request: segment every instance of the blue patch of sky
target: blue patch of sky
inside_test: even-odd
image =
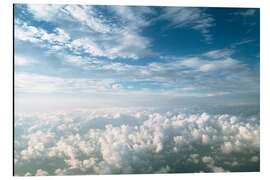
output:
[[[118,62],[124,62],[131,65],[136,64],[141,65],[145,65],[151,62],[161,62],[165,59],[160,59],[159,55],[187,56],[202,53],[212,49],[221,49],[225,47],[230,47],[231,44],[239,42],[244,39],[249,39],[254,40],[254,42],[242,45],[239,49],[242,53],[238,51],[234,54],[235,57],[244,56],[246,63],[254,63],[254,58],[259,54],[259,20],[258,22],[259,14],[258,9],[256,9],[256,16],[246,17],[232,15],[237,11],[241,12],[248,9],[222,8],[208,8],[206,12],[209,12],[216,19],[214,28],[210,28],[210,33],[214,36],[213,43],[209,44],[202,41],[202,34],[198,31],[186,28],[168,28],[168,21],[160,20],[149,26],[141,30],[141,35],[148,37],[152,43],[150,49],[154,52],[159,52],[159,54],[151,57],[143,57],[136,61],[129,59],[124,59],[118,58],[113,61]],[[24,21],[32,25],[43,29],[50,33],[54,31],[57,26],[55,23],[38,20],[35,19],[32,14],[27,11],[27,7],[23,4],[15,5],[15,17]],[[98,10],[102,10],[102,17],[113,17],[109,19],[114,23],[119,23],[119,22],[112,12],[107,10],[107,6],[94,6]],[[157,14],[161,13],[161,7],[151,7]],[[247,23],[239,23],[241,20],[250,18],[252,20],[246,20]],[[64,49],[71,54],[78,54],[68,49]],[[79,50],[79,54],[82,55],[87,56],[82,50]],[[249,33],[243,33],[248,27]],[[109,60],[107,57],[101,57],[104,59]],[[147,15],[153,17],[157,15]],[[256,22],[255,26],[252,22]],[[94,56],[88,55],[88,56],[93,57]]]
[[[16,19],[20,19],[21,21],[25,22],[30,26],[32,26],[44,29],[46,31],[49,33],[53,33],[55,29],[56,27],[57,29],[57,24],[52,22],[48,22],[43,20],[37,20],[31,12],[30,13],[26,4],[16,4],[14,7],[14,15]]]
[[[168,55],[181,56],[187,56],[193,54],[198,54],[206,50],[206,47],[204,46],[197,45],[201,38],[201,33],[198,31],[186,29],[174,28],[170,28],[166,27],[169,29],[163,30],[164,26],[168,26],[168,23],[164,21],[160,21],[151,26],[147,29],[144,32],[145,35],[150,37],[151,38],[153,43],[152,50],[159,53],[164,56],[170,54]]]
[[[259,11],[257,8],[254,16],[246,16],[234,15],[234,13],[246,11],[248,9],[222,8],[206,8],[204,12],[210,14],[215,19],[214,26],[208,28],[209,33],[212,37],[211,43],[207,43],[204,39],[203,35],[199,30],[195,30],[187,27],[182,28],[170,27],[168,20],[160,20],[154,21],[149,25],[140,29],[138,33],[142,36],[149,38],[151,42],[150,50],[153,54],[143,56],[136,60],[129,58],[121,58],[111,59],[104,57],[96,57],[97,60],[101,59],[109,63],[119,62],[131,65],[139,65],[144,66],[154,62],[162,62],[175,61],[168,58],[160,58],[160,56],[186,57],[195,56],[199,56],[208,51],[225,48],[235,50],[232,57],[254,68],[258,65],[259,41]],[[15,50],[16,54],[22,54],[26,56],[31,56],[41,63],[27,66],[15,67],[17,72],[25,72],[56,76],[61,77],[93,77],[98,78],[99,75],[92,74],[80,68],[67,63],[63,60],[61,56],[53,52],[49,52],[49,48],[42,48],[25,41],[15,40]],[[65,31],[69,31],[69,25],[64,22],[49,22],[35,19],[33,15],[27,9],[26,4],[15,5],[15,18],[34,26],[45,30],[49,33],[53,33],[56,27],[65,28]],[[119,82],[125,89],[138,90],[145,88],[156,90],[161,90],[166,88],[153,82],[145,81],[146,82],[123,81]],[[96,16],[107,19],[109,23],[116,24],[121,23],[118,17],[106,6],[95,6],[96,12],[102,11]],[[67,48],[61,50],[72,55],[79,55],[83,58],[94,58],[95,56],[85,53],[82,49],[75,52]],[[162,8],[158,7],[150,7],[157,13],[145,15],[148,20],[154,19],[162,13]],[[81,32],[75,28],[72,31],[71,41],[77,37],[87,35],[89,32]],[[202,88],[197,90],[192,90],[192,92],[210,92],[211,90]],[[212,75],[222,79],[224,75],[213,72]],[[73,70],[67,73],[63,73],[62,68],[68,68]],[[232,45],[248,40],[248,42],[231,47]],[[192,70],[189,68],[185,68],[181,70]]]
[[[255,14],[250,16],[237,15],[237,13],[245,12],[251,10],[247,8],[209,8],[208,10],[216,20],[215,22],[216,24],[215,28],[211,32],[214,38],[210,48],[215,49],[221,49],[225,47],[233,49],[237,49],[232,56],[233,57],[245,63],[253,65],[259,62],[256,57],[259,53],[260,35],[259,13],[259,9],[252,8],[255,12]],[[246,41],[247,43],[237,45],[239,43],[243,42]],[[231,46],[235,44],[235,46]]]

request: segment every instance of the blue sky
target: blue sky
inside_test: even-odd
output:
[[[16,4],[14,9],[15,65],[15,125],[14,154],[15,176],[109,174],[152,173],[237,172],[260,171],[260,165],[260,50],[260,13],[258,8],[209,8],[125,6],[50,5]]]
[[[259,23],[259,9],[239,8],[205,8],[117,6],[56,5],[34,5],[16,4],[14,9],[15,47],[15,78],[16,106],[19,111],[30,110],[34,111],[49,108],[67,108],[67,104],[73,107],[86,106],[159,106],[166,105],[177,106],[189,103],[209,103],[222,105],[239,104],[259,104],[259,64],[260,60]]]

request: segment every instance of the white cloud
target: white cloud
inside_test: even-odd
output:
[[[247,40],[243,40],[232,44],[231,46],[232,48],[236,48],[238,46],[244,45],[250,43],[250,42],[254,42],[254,40],[249,39]]]
[[[204,163],[213,165],[214,163],[214,162],[213,158],[212,158],[208,156],[204,156],[202,159],[202,160]]]
[[[66,45],[72,50],[78,51],[80,49],[84,50],[84,52],[93,56],[102,56],[106,57],[110,59],[121,58],[126,58],[137,59],[140,57],[145,56],[151,51],[147,50],[150,45],[150,41],[146,38],[142,36],[140,36],[137,32],[129,30],[123,30],[125,31],[117,32],[106,35],[105,34],[106,38],[102,39],[103,38],[96,38],[100,36],[98,34],[97,37],[76,39],[71,42],[73,43]]]
[[[170,7],[166,7],[163,15],[161,15],[160,19],[165,19],[170,21],[171,22],[171,26],[173,26],[177,28],[184,28],[186,27],[191,29],[198,30],[201,32],[204,37],[206,41],[210,42],[212,39],[212,37],[208,29],[215,25],[214,23],[215,19],[209,15],[203,10],[198,8],[188,8]]]
[[[15,39],[16,39],[24,41],[28,41],[42,47],[45,47],[55,49],[59,49],[58,46],[60,46],[64,47],[65,44],[69,43],[70,37],[63,29],[59,28],[55,28],[53,32],[51,33],[46,32],[44,29],[38,28],[34,26],[29,25],[25,22],[21,22],[20,20],[15,20]]]
[[[206,113],[189,115],[175,112],[157,113],[153,110],[147,109],[135,109],[124,108],[120,109],[101,109],[83,110],[66,113],[51,113],[37,114],[29,114],[28,116],[34,119],[28,127],[30,128],[36,124],[40,124],[40,128],[45,129],[50,127],[55,135],[51,137],[50,132],[42,130],[29,131],[29,134],[23,135],[28,138],[26,147],[21,147],[22,150],[15,153],[29,151],[28,160],[34,161],[42,157],[46,159],[62,159],[65,169],[57,168],[53,174],[60,175],[76,173],[102,174],[121,173],[144,173],[167,172],[181,172],[181,168],[193,167],[192,172],[208,171],[209,172],[217,172],[232,171],[236,167],[248,167],[250,163],[257,167],[259,162],[259,127],[258,122],[252,125],[245,118],[226,115],[210,115]],[[66,119],[70,118],[74,121],[68,120],[71,127],[78,127],[78,130],[70,129],[66,126],[64,131],[60,131],[55,128],[62,124],[67,124]],[[17,167],[24,163],[24,157],[18,157]],[[34,146],[39,153],[30,152],[29,149],[34,148]],[[36,174],[40,174],[48,175],[41,170],[37,170]],[[171,161],[170,157],[174,157],[175,161]],[[22,121],[27,124],[27,119]],[[204,148],[209,149],[204,152]],[[238,156],[233,154],[238,152]],[[41,168],[46,170],[46,166]],[[231,119],[235,120],[232,124]],[[43,144],[42,148],[39,143]],[[104,121],[104,124],[99,124]]]
[[[112,6],[106,7],[110,12],[119,17],[118,21],[114,21],[109,18],[105,18],[96,6],[78,6],[74,5],[62,6],[57,6],[45,5],[40,16],[44,17],[53,11],[53,18],[46,19],[49,21],[63,20],[67,24],[78,27],[81,33],[79,33],[72,28],[68,28],[62,24],[57,24],[60,28],[55,28],[53,32],[48,32],[43,29],[33,26],[15,19],[15,38],[33,43],[36,45],[48,48],[53,51],[57,51],[61,52],[58,58],[77,66],[88,72],[90,77],[93,72],[99,73],[102,78],[106,74],[116,81],[131,81],[135,82],[144,81],[152,85],[157,85],[163,88],[170,89],[175,92],[181,91],[180,88],[187,87],[194,89],[202,88],[211,90],[207,93],[209,96],[227,94],[239,87],[244,87],[249,89],[252,87],[258,87],[258,75],[240,61],[229,57],[233,52],[227,49],[214,50],[201,55],[215,59],[211,61],[198,57],[186,58],[176,57],[176,59],[166,59],[167,63],[151,63],[144,66],[136,65],[131,65],[124,63],[106,61],[106,58],[112,59],[125,58],[137,59],[150,55],[154,55],[151,51],[151,40],[141,35],[142,28],[151,24],[147,16],[156,13],[149,7],[136,7]],[[179,8],[169,7],[164,10],[166,12],[157,19],[168,19],[175,27],[191,27],[199,30],[207,36],[210,27],[214,25],[206,10],[195,8]],[[53,82],[52,85],[40,86],[43,91],[47,88],[49,92],[57,91],[57,88]],[[91,26],[96,30],[90,32],[81,27],[87,25],[88,20],[97,24]],[[30,5],[29,7],[36,17],[38,11],[44,5]],[[228,91],[220,92],[214,91],[225,87],[230,89]],[[72,89],[71,83],[62,81],[68,85],[67,89]],[[215,75],[206,75],[206,73],[218,73]],[[96,58],[106,57],[103,61]],[[103,27],[104,23],[109,26]],[[90,91],[85,88],[84,92]],[[78,11],[83,14],[74,13]],[[21,63],[25,62],[21,59]],[[102,29],[107,31],[102,32]]]
[[[77,93],[82,92],[94,92],[97,90],[101,91],[105,91],[105,92],[110,89],[110,84],[114,82],[114,81],[106,79],[104,80],[94,80],[83,78],[78,79],[74,78],[64,78],[49,76],[33,74],[23,73],[16,73],[15,76],[15,89],[17,93],[50,93],[61,92],[70,93],[74,92],[75,89]]]
[[[78,21],[82,23],[87,25],[90,29],[92,29],[97,32],[103,33],[107,33],[111,31],[111,30],[110,26],[107,26],[106,23],[104,23],[102,19],[96,17],[96,15],[91,6],[81,6],[69,5],[63,8],[67,11],[68,11],[69,14]]]
[[[35,176],[48,176],[48,172],[41,169],[38,169],[36,172]]]
[[[41,42],[41,40],[36,37],[41,37],[40,33],[37,28],[33,26],[29,26],[25,23],[21,24],[19,21],[15,21],[15,31],[14,33],[15,39],[19,39],[25,41],[29,41],[33,43]]]
[[[57,28],[53,31],[56,33],[47,34],[49,33],[44,33],[42,37],[41,38],[42,40],[46,40],[50,43],[59,43],[59,44],[68,42],[68,41],[70,38],[68,34],[62,29],[58,28]]]
[[[62,169],[58,168],[59,169],[56,169],[54,173],[56,174],[54,175],[61,176],[65,175],[65,174],[67,170],[66,169]]]
[[[69,48],[73,51],[79,52],[78,49],[83,49],[85,53],[95,56],[103,56],[112,59],[119,58],[126,58],[137,59],[143,56],[147,56],[150,52],[149,48],[150,44],[150,40],[140,34],[141,28],[150,24],[145,19],[144,14],[154,13],[150,8],[144,7],[137,8],[136,13],[131,8],[122,6],[111,6],[107,9],[119,17],[119,21],[115,22],[110,19],[105,17],[95,6],[79,6],[75,5],[59,6],[54,7],[50,5],[44,5],[43,10],[41,5],[30,5],[29,8],[36,18],[54,22],[64,29],[66,25],[61,24],[62,19],[71,23],[76,24],[82,33],[78,34],[76,29],[68,28],[70,36],[60,36],[63,34],[58,34],[58,40],[60,43],[59,36],[64,37],[65,44],[61,44],[63,48]],[[47,40],[51,43],[50,39],[54,39],[53,34],[44,34],[44,30],[42,35],[33,34],[29,29],[29,28],[22,32],[21,27],[16,27],[17,31],[16,38],[23,40],[27,40],[33,43],[42,43],[39,38],[43,40]],[[59,46],[53,44],[50,48],[54,50],[58,50]],[[67,42],[71,38],[73,39],[71,43]],[[38,9],[42,9],[40,15],[39,13]],[[35,29],[38,33],[41,30]],[[27,37],[25,37],[25,33],[27,33]],[[46,16],[51,13],[51,16]]]
[[[232,13],[235,15],[248,16],[252,16],[256,13],[255,9],[246,9],[248,10],[243,10],[242,12],[242,10],[239,12]]]
[[[48,93],[57,91],[62,85],[63,87],[64,80],[60,78],[51,77],[47,76],[37,75],[33,75],[25,73],[16,73],[15,76],[15,88],[16,92],[29,92],[34,93],[32,92],[44,93]]]
[[[64,5],[60,5],[54,4],[55,5],[49,4],[28,4],[27,6],[30,11],[31,12],[32,12],[37,19],[48,20],[46,21],[53,20],[58,13],[59,13],[58,10]]]
[[[122,22],[128,24],[128,27],[132,29],[138,29],[147,26],[152,22],[147,20],[146,21],[145,15],[154,14],[156,13],[150,8],[148,7],[131,7],[133,8],[126,6],[113,6],[109,9],[114,12],[125,22]]]
[[[27,57],[22,56],[18,55],[15,55],[14,59],[15,61],[15,65],[17,65],[21,66],[30,64],[35,63],[35,62]]]
[[[233,51],[232,50],[224,49],[218,49],[220,50],[216,50],[210,51],[202,55],[215,59],[217,59],[229,57],[233,54]]]
[[[140,57],[147,56],[150,52],[148,49],[150,45],[150,40],[149,42],[148,38],[141,36],[137,33],[132,31],[125,31],[127,32],[122,32],[121,36],[119,36],[117,35],[116,45],[110,45],[105,44],[105,47],[108,48],[107,54],[108,53],[111,57],[112,58],[118,57],[127,58],[137,59]]]
[[[225,170],[221,167],[219,167],[215,166],[215,162],[213,158],[208,156],[205,156],[202,158],[202,162],[206,164],[213,172],[224,172]]]
[[[54,134],[50,132],[47,132],[45,133],[41,131],[38,131],[34,133],[29,135],[23,138],[28,139],[28,146],[26,150],[21,151],[22,159],[27,160],[32,159],[30,158],[35,158],[42,155],[42,153],[46,147],[47,144],[49,143],[53,143]]]
[[[80,48],[84,49],[85,52],[94,56],[107,56],[105,52],[100,48],[98,44],[92,41],[91,38],[86,38],[82,39],[77,39],[73,41],[72,42],[69,46],[71,49],[76,51],[76,50]]]
[[[28,172],[23,176],[31,176],[33,175],[29,172]]]
[[[225,70],[232,70],[239,67],[242,69],[245,69],[245,65],[234,59],[230,58],[224,58],[220,60],[213,60],[211,61],[205,60],[198,58],[194,57],[196,58],[191,58],[183,60],[179,63],[182,65],[189,68],[200,71],[205,72],[221,70],[227,71]]]
[[[233,92],[237,92],[237,88],[242,87],[249,89],[255,88],[259,84],[256,79],[257,75],[252,72],[249,67],[238,60],[230,58],[224,58],[213,60],[206,60],[200,57],[180,58],[177,60],[160,63],[150,63],[144,66],[140,65],[132,65],[119,62],[110,62],[92,57],[85,57],[78,55],[68,55],[63,53],[58,56],[66,63],[73,64],[88,73],[89,78],[63,78],[51,76],[23,73],[15,73],[15,86],[16,92],[49,93],[59,92],[72,93],[95,93],[99,93],[125,95],[129,94],[138,95],[147,95],[154,94],[159,95],[182,96],[219,96],[231,94]],[[144,85],[146,84],[164,88],[164,90],[156,90],[155,92],[145,89],[134,90],[124,86],[123,82],[135,83]],[[197,89],[205,88],[209,90],[202,93],[195,93]],[[223,87],[227,88],[227,90],[215,90]],[[116,82],[120,88],[116,88]],[[212,74],[205,74],[207,73],[214,73]],[[181,82],[179,78],[181,76]]]
[[[80,56],[68,55],[62,55],[66,61],[72,64],[74,64],[80,66],[85,67],[86,63],[87,65],[87,60],[89,60],[89,58],[84,58]]]

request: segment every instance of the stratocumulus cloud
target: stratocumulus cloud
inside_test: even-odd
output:
[[[16,116],[15,130],[16,128],[15,141],[16,148],[15,155],[16,167],[15,171],[16,175],[60,175],[83,174],[108,174],[131,173],[169,173],[192,172],[218,172],[241,171],[258,171],[260,159],[259,148],[259,125],[257,116],[245,117],[225,114],[211,115],[206,113],[194,114],[189,114],[178,112],[171,112],[157,113],[153,109],[123,108],[117,109],[102,109],[80,110],[69,113],[23,113]]]

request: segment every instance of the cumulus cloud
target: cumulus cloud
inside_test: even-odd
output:
[[[259,91],[259,73],[241,60],[231,58],[233,51],[228,49],[219,49],[187,57],[160,56],[152,51],[154,41],[145,36],[144,28],[151,26],[153,21],[167,22],[170,27],[191,29],[201,33],[205,40],[210,42],[212,38],[210,31],[214,25],[215,19],[207,13],[207,9],[191,8],[161,8],[162,15],[156,17],[157,8],[145,7],[62,5],[26,5],[22,5],[23,13],[15,17],[15,39],[18,49],[24,49],[24,45],[29,48],[23,57],[17,53],[14,60],[19,69],[15,74],[16,107],[15,132],[15,174],[21,176],[31,176],[89,174],[169,173],[196,172],[260,171],[260,139],[258,115],[253,113],[256,109],[247,108],[238,110],[238,104],[259,103],[256,98]],[[36,69],[26,65],[39,61],[35,58],[28,59],[29,53],[43,60]],[[49,108],[50,113],[20,111],[24,108],[32,111]],[[74,110],[73,107],[104,107],[100,109],[84,109]],[[71,111],[56,112],[56,109],[68,106]],[[228,110],[227,105],[237,103]],[[218,110],[220,103],[226,107]],[[120,106],[125,108],[103,108]],[[22,19],[26,12],[29,16]],[[144,61],[149,54],[150,58]],[[29,72],[23,72],[23,68]]]
[[[28,172],[23,176],[31,176],[32,174]]]
[[[49,173],[41,169],[38,169],[36,172],[35,176],[47,176],[48,174]]]
[[[153,109],[145,109],[119,108],[117,109],[104,109],[80,110],[67,113],[62,112],[54,113],[29,113],[17,114],[20,121],[16,121],[15,128],[18,132],[19,128],[24,128],[28,131],[22,132],[22,136],[16,136],[18,141],[26,140],[26,146],[19,145],[16,153],[20,153],[23,156],[18,156],[18,161],[15,166],[15,173],[18,175],[57,175],[80,174],[159,173],[172,172],[176,173],[185,172],[214,172],[237,171],[259,171],[259,126],[258,119],[254,120],[255,117],[249,118],[225,114],[221,115],[211,115],[206,113],[198,114],[189,114],[178,112],[170,112],[158,113]],[[45,161],[32,169],[19,170],[27,163],[34,163],[37,161]],[[45,164],[54,160],[58,162],[53,164]],[[33,128],[36,124],[37,128]]]

